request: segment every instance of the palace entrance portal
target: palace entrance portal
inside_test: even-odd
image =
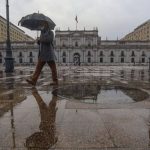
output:
[[[75,66],[80,66],[80,54],[79,53],[75,53],[73,59],[73,60]]]

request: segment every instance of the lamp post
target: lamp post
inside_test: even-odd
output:
[[[150,56],[149,58],[149,72],[150,70]]]
[[[9,26],[10,28],[9,23],[9,7],[8,0],[6,0],[6,10],[7,24],[7,35],[6,46],[6,50],[5,65],[5,71],[6,73],[10,73],[14,71],[14,60],[12,56],[11,44],[10,39],[10,31]]]

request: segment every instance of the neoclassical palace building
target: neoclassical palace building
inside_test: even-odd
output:
[[[118,40],[114,41],[106,40],[101,40],[101,38],[98,34],[98,30],[99,29],[95,28],[92,30],[74,30],[74,31],[67,29],[69,30],[56,30],[55,33],[55,40],[54,44],[57,61],[58,65],[146,65],[149,63],[150,57],[150,41],[126,41]],[[37,62],[38,56],[38,45],[33,41],[34,42],[30,41],[26,42],[13,42],[12,44],[12,48],[14,60],[16,65],[23,65],[34,64]],[[1,41],[0,46],[0,64],[4,64],[5,51],[6,47],[5,43]]]

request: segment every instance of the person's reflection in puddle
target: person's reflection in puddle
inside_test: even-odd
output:
[[[41,122],[39,127],[40,131],[38,132],[36,132],[26,139],[26,147],[29,149],[48,149],[52,147],[57,141],[58,139],[55,134],[56,133],[55,122],[57,107],[56,109],[57,97],[57,90],[54,90],[56,91],[52,93],[52,99],[49,104],[49,106],[47,106],[41,97],[35,87],[32,92],[32,93],[36,100],[38,104],[40,111],[41,118]]]

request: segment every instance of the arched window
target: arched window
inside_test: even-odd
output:
[[[73,57],[74,65],[77,66],[79,65],[80,67],[80,54],[78,53],[74,53]]]

